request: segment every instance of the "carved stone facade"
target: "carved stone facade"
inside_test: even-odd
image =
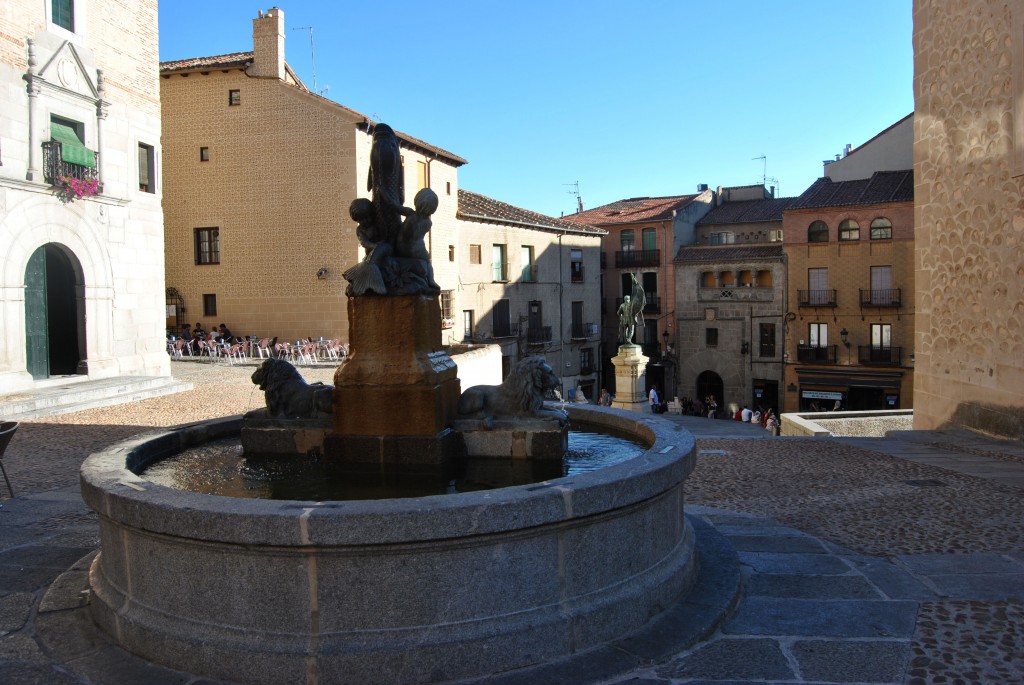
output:
[[[938,0],[914,0],[914,73],[915,125],[917,316],[914,428],[967,427],[1021,439],[1024,434],[1024,271],[1021,258],[1024,235],[1024,8],[1017,0],[966,0],[957,4]]]
[[[157,78],[157,0],[143,0],[129,5],[111,0],[71,0],[70,12],[53,16],[54,7],[69,7],[63,3],[11,0],[0,14],[0,85],[5,91],[3,114],[0,118],[0,351],[0,386],[5,392],[35,387],[51,378],[73,376],[99,378],[122,375],[170,375],[164,335],[163,239],[160,167],[160,111]]]

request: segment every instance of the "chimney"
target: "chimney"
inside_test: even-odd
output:
[[[281,9],[274,7],[265,12],[260,12],[258,18],[253,20],[253,31],[254,63],[249,73],[253,76],[263,78],[275,78],[281,80],[285,79],[284,40],[284,15]]]
[[[843,152],[843,157],[845,157],[849,155],[852,149],[852,145],[850,144],[846,144],[846,145]]]

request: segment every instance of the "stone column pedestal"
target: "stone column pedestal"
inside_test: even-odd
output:
[[[350,356],[334,375],[333,429],[324,439],[324,456],[356,466],[362,463],[368,471],[400,464],[405,469],[419,465],[429,468],[446,465],[460,456],[457,437],[449,427],[456,414],[460,388],[455,363],[442,348],[440,308],[436,297],[366,295],[348,298]]]
[[[619,346],[617,355],[611,359],[615,370],[616,386],[615,399],[611,407],[639,412],[647,411],[649,402],[644,390],[645,382],[645,374],[648,358],[641,353],[641,346],[631,344]]]

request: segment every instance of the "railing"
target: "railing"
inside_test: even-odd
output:
[[[538,270],[536,264],[525,265],[522,269],[521,278],[521,282],[536,282],[538,278]]]
[[[661,298],[658,294],[645,293],[645,303],[643,311],[645,313],[660,313],[661,309]],[[615,304],[616,310],[623,303],[624,298],[616,298]]]
[[[571,338],[574,340],[583,340],[597,337],[599,329],[599,326],[595,323],[587,323],[575,322],[571,324]]]
[[[802,307],[837,307],[837,291],[833,289],[831,290],[798,290],[798,304]]]
[[[888,347],[858,346],[858,359],[860,364],[865,365],[901,366],[902,351],[901,347]]]
[[[651,266],[656,266],[660,264],[660,250],[627,250],[623,251],[616,251],[616,268],[629,268]]]
[[[776,355],[776,346],[774,342],[770,343],[759,343],[759,358],[774,358]]]
[[[545,344],[552,341],[552,330],[551,326],[540,326],[538,327],[529,327],[527,330],[527,344]]]
[[[493,272],[493,281],[498,282],[505,282],[509,281],[509,262],[492,262]]]
[[[61,159],[61,143],[56,141],[47,141],[42,144],[43,150],[43,165],[45,181],[51,185],[59,185],[61,176],[66,176],[82,180],[89,180],[98,181],[99,152],[94,152],[97,163],[97,167],[88,167],[66,162]]]
[[[861,307],[901,307],[901,288],[895,288],[893,289],[860,289],[860,299]]]
[[[584,266],[580,263],[574,262],[570,271],[571,283],[584,283]]]
[[[581,365],[580,370],[580,375],[589,375],[595,373],[595,367],[591,364],[587,364],[585,365]]]
[[[494,338],[516,337],[518,334],[518,324],[509,322],[499,322],[494,323],[492,334]]]
[[[837,345],[818,347],[806,346],[798,346],[797,353],[799,362],[808,363],[835,364],[837,357]]]

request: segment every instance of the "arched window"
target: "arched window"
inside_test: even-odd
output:
[[[839,241],[855,241],[859,240],[859,225],[855,220],[847,219],[839,223]]]
[[[870,240],[887,240],[892,238],[892,225],[890,221],[882,216],[873,220],[870,225]]]
[[[711,271],[706,271],[701,273],[701,287],[710,288],[714,288],[717,284],[715,273]]]
[[[753,284],[753,274],[751,270],[742,270],[739,274],[739,285],[743,287],[751,287]]]
[[[819,219],[810,224],[808,231],[808,243],[828,242],[829,238],[829,233],[827,224]]]
[[[719,287],[735,287],[735,275],[733,271],[723,271],[719,273]]]

